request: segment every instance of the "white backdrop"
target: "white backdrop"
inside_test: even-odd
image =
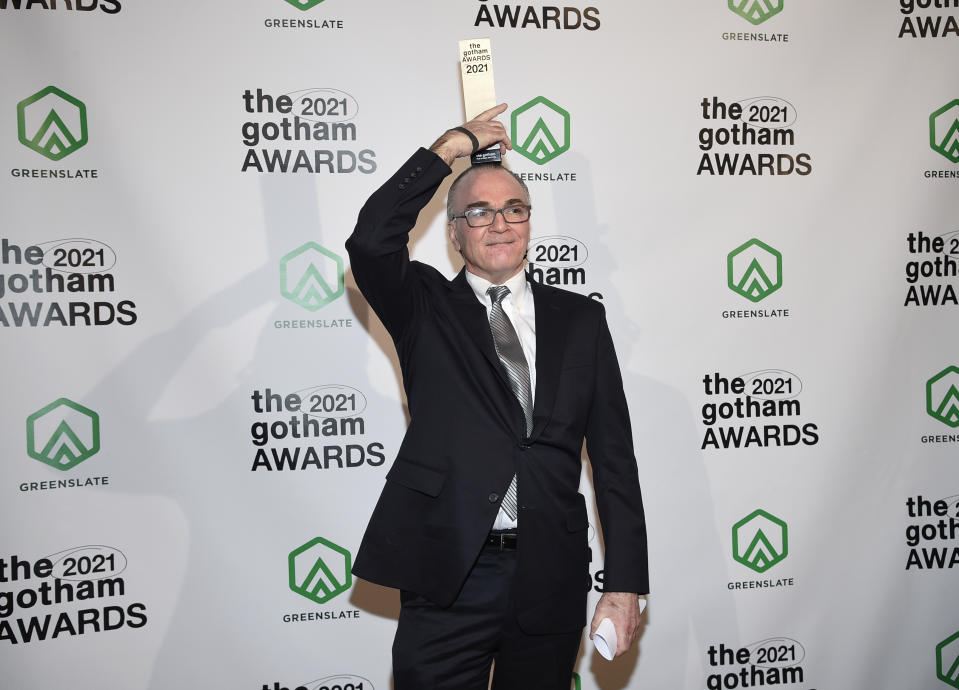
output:
[[[618,349],[631,410],[649,529],[652,594],[637,648],[612,664],[583,647],[570,687],[688,689],[775,686],[810,689],[959,687],[959,612],[954,588],[959,555],[959,369],[956,262],[959,258],[959,83],[955,75],[958,9],[950,2],[752,0],[521,5],[489,0],[145,3],[128,0],[0,0],[0,256],[4,394],[0,431],[0,685],[4,688],[390,689],[389,650],[399,605],[396,593],[348,577],[348,565],[406,425],[401,383],[390,339],[356,290],[342,246],[366,197],[414,150],[461,120],[457,40],[491,37],[498,95],[517,116],[512,137],[540,154],[510,153],[509,166],[528,177],[534,208],[532,258],[543,279],[603,300]],[[453,274],[461,265],[445,240],[439,196],[419,217],[411,253]],[[602,583],[602,546],[594,516],[592,533],[594,602]]]

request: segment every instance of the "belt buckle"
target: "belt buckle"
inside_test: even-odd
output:
[[[498,532],[490,532],[488,542],[492,546],[496,548],[500,551],[512,550],[516,550],[517,546],[517,534],[504,531]]]

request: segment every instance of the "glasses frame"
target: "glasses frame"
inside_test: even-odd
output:
[[[462,213],[454,215],[450,217],[451,221],[461,218],[465,219],[468,226],[472,228],[476,228],[487,227],[493,224],[497,213],[501,214],[505,222],[512,224],[528,222],[531,216],[532,205],[528,204],[513,204],[499,209],[494,209],[486,207],[476,207],[468,209]],[[490,222],[478,225],[471,223],[469,215],[471,211],[488,211],[492,212]],[[526,219],[521,220],[512,220],[508,219],[504,212],[506,209],[525,208],[527,213]]]

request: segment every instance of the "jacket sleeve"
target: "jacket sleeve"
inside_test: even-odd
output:
[[[410,324],[421,297],[417,288],[419,279],[414,265],[410,260],[407,246],[410,231],[416,223],[418,214],[429,202],[444,179],[452,171],[444,161],[428,150],[421,148],[368,199],[359,213],[356,227],[346,243],[354,277],[360,290],[396,342],[402,338],[406,326]]]
[[[607,591],[645,593],[649,592],[647,543],[644,512],[633,445],[630,421],[620,370],[609,329],[603,312],[598,328],[596,354],[596,381],[586,429],[587,448],[593,472],[593,479],[605,546],[604,586]]]

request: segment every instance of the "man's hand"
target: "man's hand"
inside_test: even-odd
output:
[[[602,596],[596,607],[590,628],[589,638],[591,641],[599,625],[604,618],[609,618],[613,623],[616,629],[617,645],[615,656],[619,656],[627,652],[634,642],[639,625],[640,619],[638,596],[634,593],[616,592],[606,592]]]
[[[476,150],[483,150],[498,143],[501,155],[508,149],[512,149],[512,144],[504,126],[499,122],[492,119],[507,110],[507,105],[503,103],[484,111],[462,126],[470,132],[478,143]],[[456,158],[469,155],[474,152],[473,140],[465,133],[452,129],[446,131],[429,149],[438,155],[450,166]]]

